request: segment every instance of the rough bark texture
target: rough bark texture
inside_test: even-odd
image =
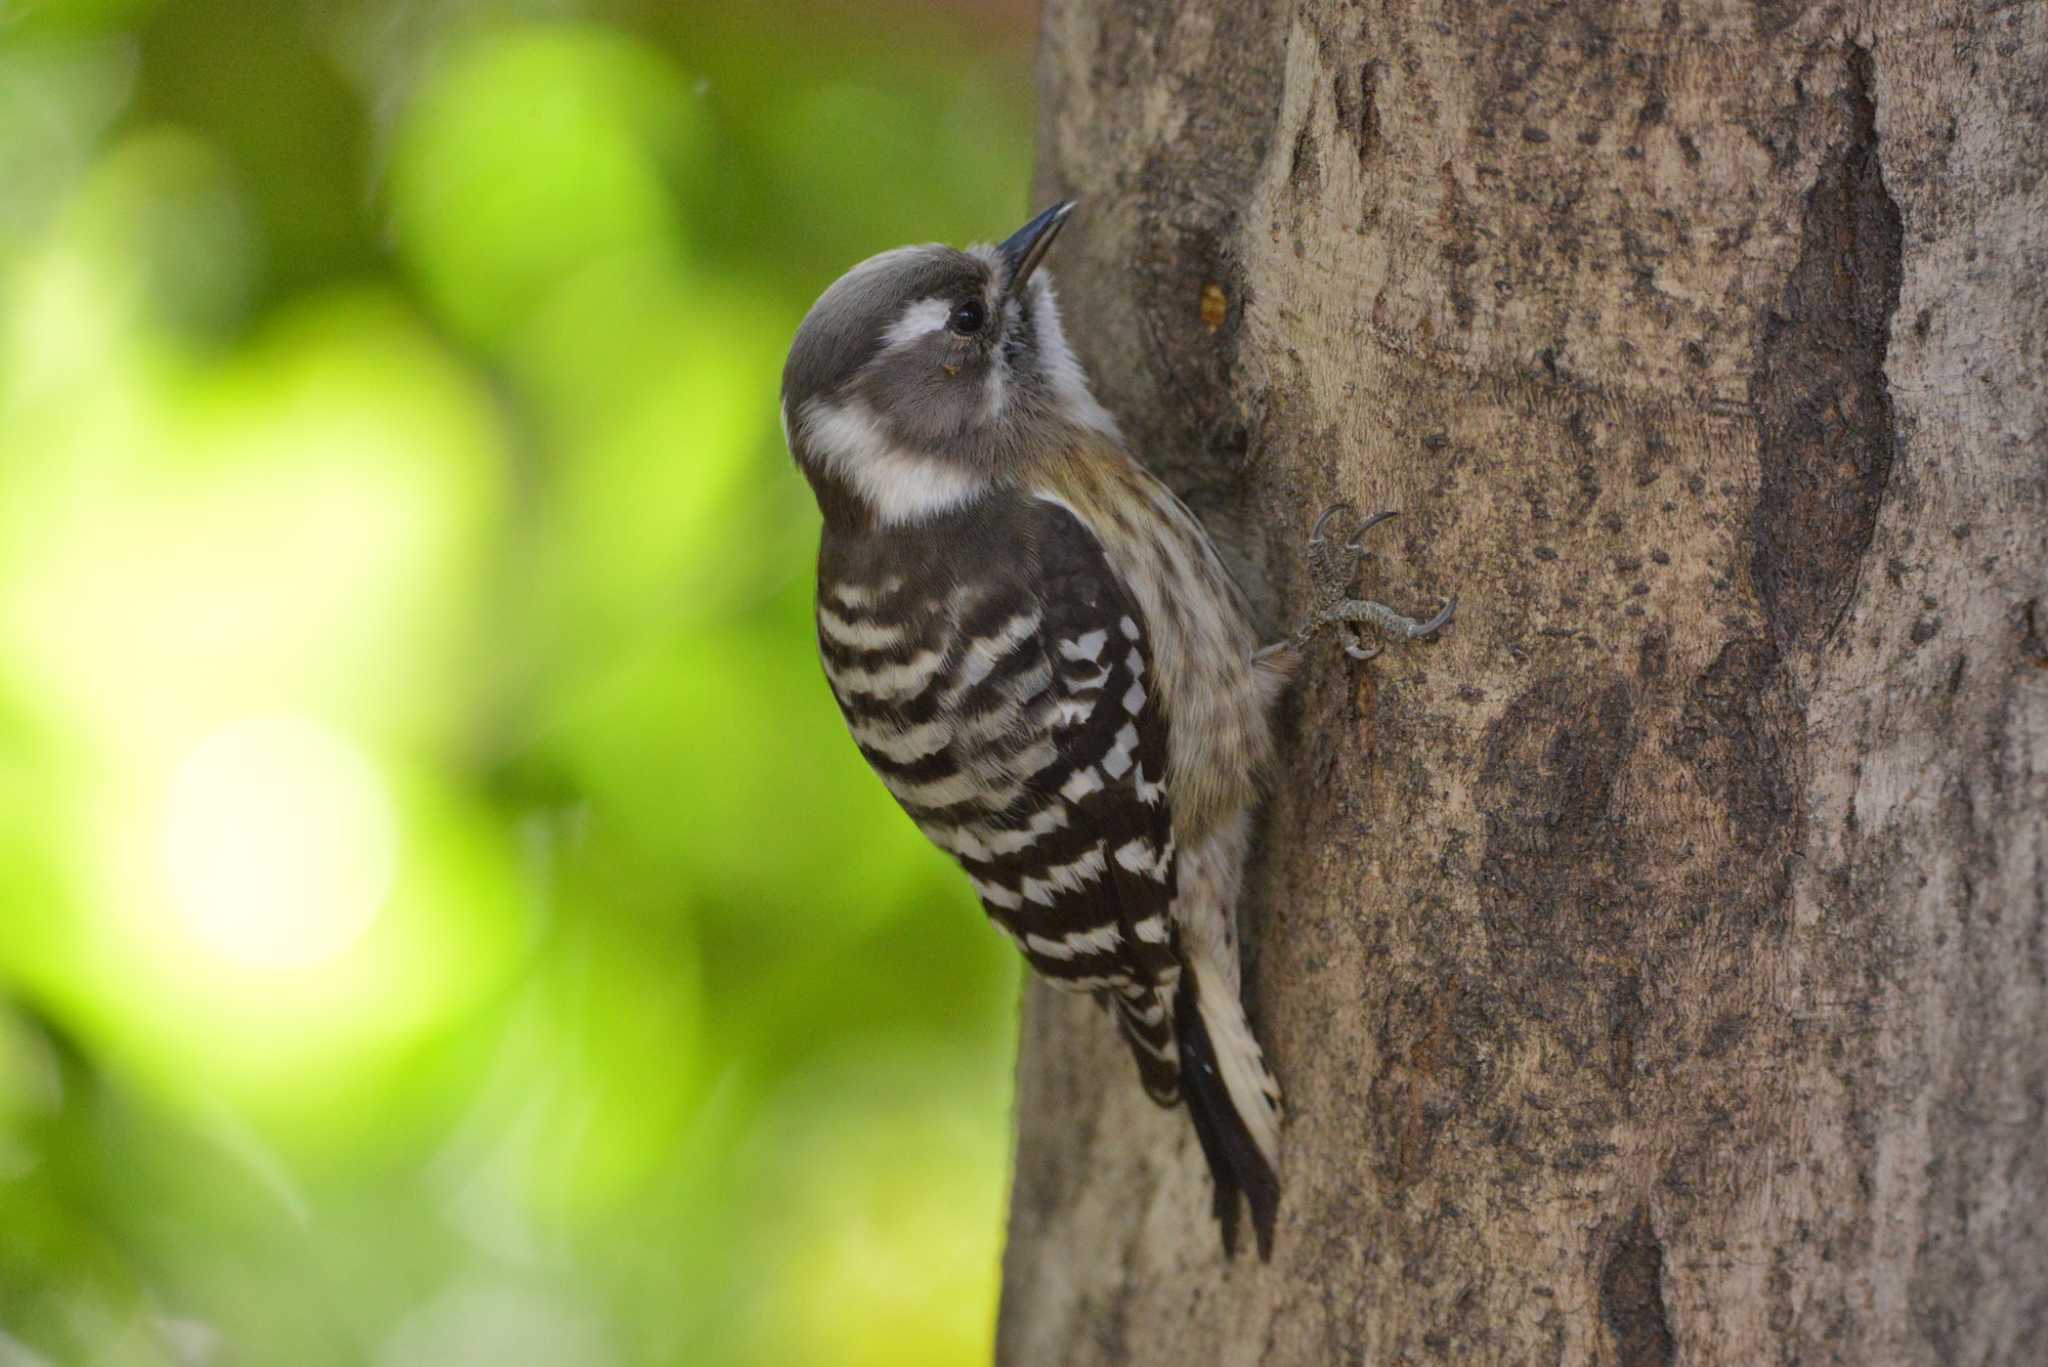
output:
[[[1287,713],[1287,755],[1245,916],[1253,1015],[1289,1097],[1277,1254],[1226,1266],[1207,1218],[1207,1177],[1184,1120],[1145,1101],[1112,1030],[1088,1003],[1031,991],[1020,1067],[1019,1154],[998,1355],[1004,1363],[1786,1362],[1979,1363],[2030,1361],[2048,1341],[2048,267],[2048,6],[2033,0],[1364,0],[1052,0],[1045,15],[1040,194],[1084,199],[1056,260],[1072,334],[1142,454],[1210,521],[1277,625],[1301,608],[1305,529],[1336,498],[1405,515],[1376,534],[1367,586],[1412,610],[1461,594],[1454,632],[1360,668],[1319,646]]]

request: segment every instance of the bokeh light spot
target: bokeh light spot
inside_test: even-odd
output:
[[[398,829],[389,790],[361,749],[322,725],[295,717],[241,719],[208,735],[181,761],[169,786],[164,815],[164,850],[175,907],[190,931],[217,956],[244,967],[275,970],[313,968],[344,955],[371,926],[390,895],[398,864]]]

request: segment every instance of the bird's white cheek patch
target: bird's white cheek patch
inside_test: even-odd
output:
[[[943,460],[902,448],[890,441],[872,411],[857,399],[838,405],[815,400],[805,406],[801,430],[813,453],[830,471],[848,483],[884,526],[922,522],[968,503],[988,490],[987,479]]]
[[[1075,424],[1120,441],[1121,437],[1116,421],[1093,396],[1083,368],[1067,342],[1050,276],[1041,272],[1029,283],[1034,292],[1034,317],[1038,328],[1040,359],[1062,414]]]

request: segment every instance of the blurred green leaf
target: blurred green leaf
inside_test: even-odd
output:
[[[0,638],[0,1334],[0,1360],[109,1363],[950,1363],[986,1361],[992,1331],[1018,966],[963,884],[866,772],[818,673],[808,608],[816,516],[776,431],[780,358],[811,299],[854,259],[906,240],[988,238],[1015,226],[1031,153],[1029,14],[902,7],[884,24],[832,6],[213,1],[102,3],[16,5],[0,27]]]
[[[392,199],[399,247],[441,315],[466,338],[485,345],[501,341],[572,272],[614,254],[678,249],[673,186],[698,157],[699,129],[679,73],[647,46],[610,33],[562,26],[489,32],[470,41],[433,74],[406,116],[393,172]]]

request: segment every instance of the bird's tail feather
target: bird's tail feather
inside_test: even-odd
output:
[[[1142,1083],[1152,1101],[1169,1108],[1181,1100],[1179,1076],[1181,1060],[1176,1039],[1177,1028],[1168,989],[1141,986],[1117,992],[1114,998],[1118,1023],[1136,1062]]]
[[[1278,1092],[1235,995],[1197,962],[1181,978],[1175,1001],[1175,1021],[1181,1055],[1181,1089],[1215,1184],[1214,1208],[1227,1256],[1234,1256],[1239,1192],[1248,1200],[1260,1258],[1270,1259],[1278,1201]]]

